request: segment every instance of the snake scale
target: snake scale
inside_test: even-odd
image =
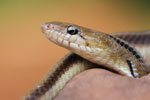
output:
[[[27,93],[28,94],[21,99],[24,100],[52,100],[72,77],[85,70],[92,68],[103,68],[116,73],[134,78],[139,78],[143,76],[148,74],[150,71],[150,53],[149,51],[150,47],[148,46],[150,42],[150,30],[133,32],[121,32],[109,34],[97,31],[91,29],[68,23],[54,21],[56,22],[49,22],[42,25],[42,31],[47,38],[54,43],[72,51],[58,61],[49,71],[45,76],[31,91]]]

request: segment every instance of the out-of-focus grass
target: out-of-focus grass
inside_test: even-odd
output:
[[[14,100],[18,99],[28,91],[34,84],[40,80],[50,67],[51,65],[55,64],[58,59],[68,52],[68,51],[64,49],[53,44],[46,39],[41,32],[40,27],[44,22],[57,20],[60,21],[64,21],[73,23],[77,24],[94,29],[105,32],[123,31],[134,30],[142,30],[150,28],[150,11],[149,13],[150,4],[148,0],[0,0],[0,61],[0,78],[1,76],[0,88],[1,100]]]

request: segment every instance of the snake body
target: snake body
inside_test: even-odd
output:
[[[42,25],[42,31],[48,39],[56,44],[71,50],[71,52],[58,61],[49,71],[43,79],[25,96],[24,96],[22,100],[52,100],[59,92],[63,87],[72,77],[81,72],[88,69],[93,68],[104,68],[117,73],[131,77],[135,78],[139,78],[143,76],[148,74],[150,71],[150,63],[149,54],[150,56],[147,46],[144,46],[149,42],[150,36],[150,31],[143,31],[142,33],[146,32],[144,33],[146,34],[139,34],[142,32],[131,32],[129,32],[133,34],[127,34],[125,37],[125,33],[113,33],[113,35],[108,34],[101,32],[93,30],[76,25],[68,23],[60,22],[50,22]],[[133,40],[132,38],[136,35],[137,38],[140,37],[145,36],[147,37],[139,38],[138,41],[142,41],[137,44],[136,45],[137,39]],[[145,51],[148,55],[146,57]],[[145,52],[143,52],[144,49]]]

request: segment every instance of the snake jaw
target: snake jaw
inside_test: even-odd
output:
[[[74,45],[80,45],[86,46],[87,44],[84,38],[83,37],[82,38],[80,34],[72,35],[68,34],[67,31],[67,27],[62,27],[58,25],[54,24],[54,22],[49,22],[51,23],[47,23],[43,24],[41,30],[42,28],[42,31],[49,40],[68,49],[68,48],[71,49],[75,49],[71,47],[75,47],[74,46],[77,47]],[[79,48],[79,46],[78,46],[78,50]],[[72,45],[73,43],[73,46],[71,46]],[[76,49],[77,51],[77,48]]]
[[[91,57],[89,56],[92,52],[93,55],[93,52],[98,53],[95,51],[99,51],[91,47],[90,46],[87,40],[82,37],[81,38],[81,34],[71,35],[66,32],[66,28],[61,28],[61,31],[58,29],[56,29],[61,27],[56,26],[58,25],[54,25],[51,23],[47,23],[43,25],[42,24],[42,29],[45,35],[48,39],[56,44],[64,47],[84,57],[85,56],[86,56],[91,59]],[[50,24],[52,25],[49,25]]]

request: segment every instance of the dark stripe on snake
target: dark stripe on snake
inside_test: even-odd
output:
[[[117,43],[122,46],[128,50],[141,62],[143,62],[142,58],[132,47],[120,40],[111,35],[108,36],[110,37],[116,41],[116,43]]]
[[[132,44],[145,45],[149,45],[150,43],[150,34],[124,34],[120,35],[115,35],[118,37]]]
[[[128,66],[129,64],[130,71],[132,76],[136,78],[134,74],[134,73],[131,61],[127,60]]]

